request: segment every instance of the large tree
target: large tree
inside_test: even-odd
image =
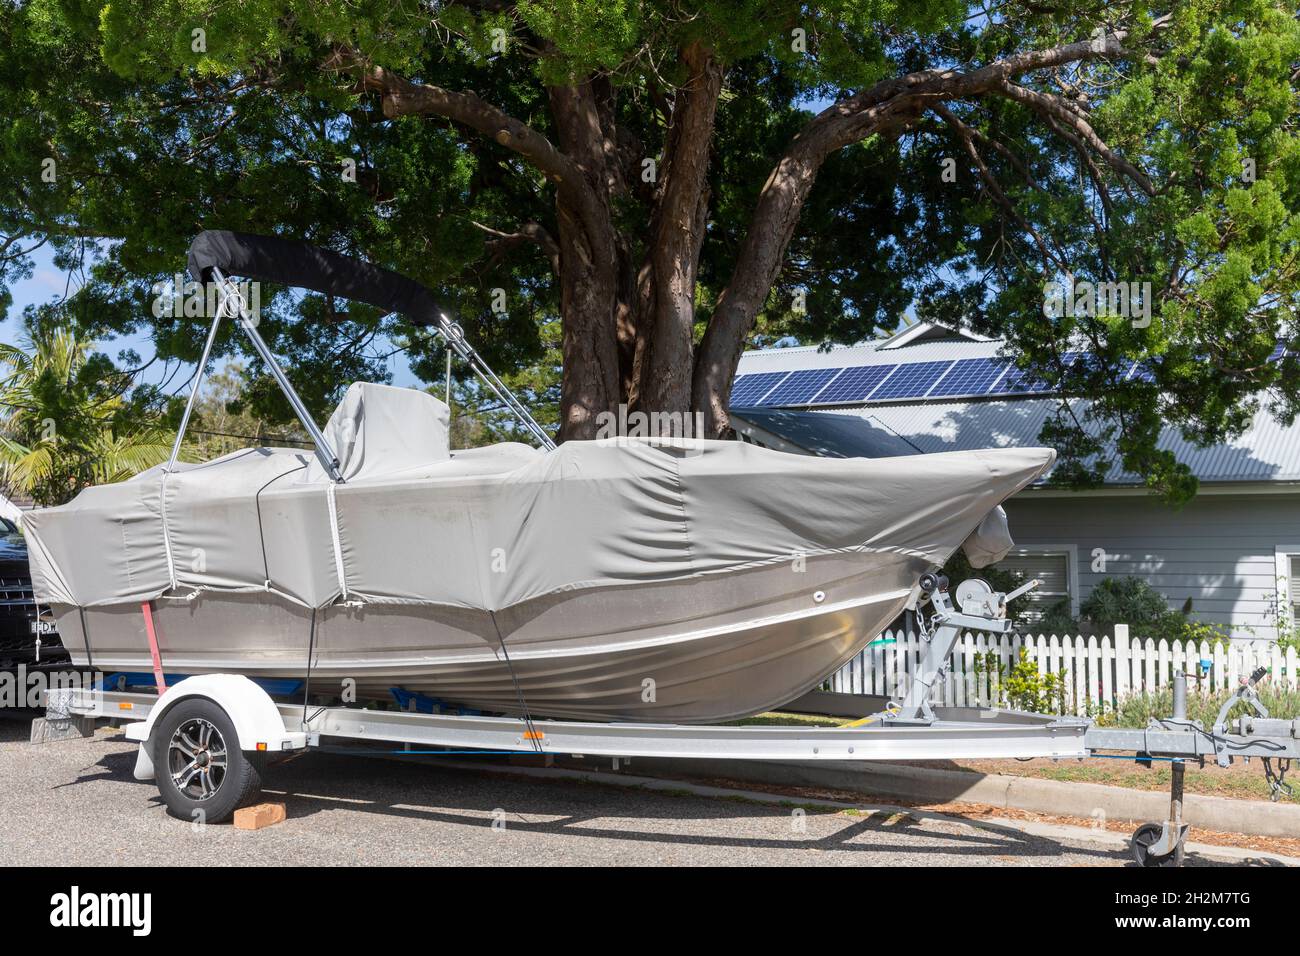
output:
[[[1081,483],[1099,478],[1098,437],[1114,437],[1126,466],[1175,499],[1195,490],[1189,472],[1155,444],[1165,422],[1207,443],[1239,433],[1262,401],[1286,418],[1300,410],[1300,146],[1297,92],[1300,26],[1289,4],[1265,0],[1167,2],[844,2],[532,0],[514,3],[293,0],[34,0],[5,7],[0,102],[11,125],[0,141],[0,268],[21,269],[27,244],[49,238],[65,256],[95,241],[106,251],[80,294],[90,335],[150,325],[162,359],[195,361],[203,335],[195,323],[151,320],[146,282],[172,273],[195,230],[236,227],[299,236],[400,269],[442,291],[493,359],[521,366],[544,356],[538,329],[561,318],[560,437],[587,437],[619,401],[647,411],[701,411],[712,434],[726,433],[726,401],[741,352],[759,330],[812,342],[853,341],[895,324],[906,309],[1007,337],[1013,355],[1068,394],[1092,398],[1087,416],[1066,402],[1045,435],[1068,454],[1062,474]],[[280,297],[263,326],[317,408],[352,376],[385,373],[374,343],[398,333],[390,319],[317,299]],[[1045,281],[1151,284],[1150,321],[1114,314],[1043,314]],[[439,377],[437,343],[402,339],[427,381]],[[1279,339],[1292,346],[1288,358],[1269,361]],[[1062,361],[1085,346],[1093,361]],[[1150,374],[1127,375],[1136,359]]]

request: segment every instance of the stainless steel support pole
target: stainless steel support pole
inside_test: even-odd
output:
[[[946,623],[940,623],[929,636],[914,679],[900,704],[900,715],[903,719],[930,721],[935,719],[930,699],[933,688],[946,677],[948,660],[954,646],[960,635],[960,627]]]
[[[322,433],[317,427],[305,405],[285,375],[274,355],[253,325],[237,314],[235,318],[268,368],[288,400],[300,422],[312,438],[318,459],[334,481],[343,482],[337,457]],[[214,267],[212,271],[221,295],[220,311],[225,309],[229,295],[226,289],[226,279],[219,269]]]
[[[546,450],[554,450],[556,445],[504,382],[500,380],[472,346],[465,340],[462,328],[442,313],[438,328],[447,343],[471,368],[504,405],[510,409]]]
[[[170,473],[174,470],[182,444],[192,413],[219,326],[223,310],[219,307],[211,325],[199,363],[194,376],[194,381],[166,469]]]

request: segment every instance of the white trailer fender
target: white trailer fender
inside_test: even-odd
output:
[[[200,697],[210,699],[225,712],[234,726],[241,750],[275,752],[300,749],[306,746],[307,736],[303,731],[288,731],[276,705],[262,688],[244,675],[213,674],[185,678],[168,689],[151,709],[150,714],[145,720],[128,724],[124,730],[127,738],[141,743],[134,773],[136,780],[152,780],[155,775],[149,742],[156,721],[174,705],[185,698]]]

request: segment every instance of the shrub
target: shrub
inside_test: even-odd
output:
[[[1070,599],[1066,597],[1048,607],[1037,621],[1033,622],[1032,627],[1034,631],[1049,635],[1077,635],[1083,633],[1083,629],[1079,621],[1072,616]]]
[[[1098,583],[1081,606],[1081,612],[1090,622],[1112,634],[1115,624],[1122,623],[1147,631],[1164,629],[1172,612],[1165,597],[1140,578],[1125,577],[1120,579],[1107,578]]]
[[[1021,648],[1018,659],[1009,670],[1001,661],[996,651],[988,651],[975,659],[975,673],[988,673],[990,677],[990,690],[1001,706],[1016,710],[1047,714],[1062,714],[1065,710],[1065,672],[1040,674],[1036,663],[1028,659],[1027,649]]]
[[[1130,576],[1121,578],[1107,578],[1098,583],[1079,609],[1085,622],[1083,630],[1099,635],[1113,635],[1115,624],[1128,624],[1134,636],[1174,642],[1205,641],[1213,643],[1226,640],[1227,636],[1219,626],[1196,620],[1191,615],[1192,609],[1190,599],[1180,611],[1171,609],[1165,596],[1140,578]]]
[[[1145,728],[1151,719],[1168,718],[1173,712],[1172,687],[1166,687],[1153,692],[1147,691],[1132,694],[1120,700],[1115,710],[1098,717],[1098,723],[1102,725],[1135,728]],[[1273,684],[1266,680],[1256,687],[1260,700],[1273,716],[1285,718],[1300,717],[1300,691]],[[1188,687],[1188,718],[1200,721],[1205,730],[1211,729],[1221,705],[1231,696],[1231,691],[1222,691],[1214,694],[1197,692],[1194,684]],[[1229,714],[1229,720],[1250,712],[1246,705],[1237,705]]]

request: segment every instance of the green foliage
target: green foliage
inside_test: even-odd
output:
[[[0,481],[9,491],[30,497],[40,506],[65,503],[84,487],[123,480],[169,458],[173,441],[155,418],[127,400],[124,393],[129,380],[104,356],[62,329],[37,335],[27,350],[0,343]]]
[[[1127,623],[1140,634],[1150,629],[1162,629],[1171,612],[1166,598],[1141,578],[1131,577],[1107,578],[1095,585],[1090,595],[1081,605],[1081,614],[1110,634],[1115,623]]]
[[[888,78],[928,69],[968,74],[999,58],[1087,39],[1098,26],[1128,28],[1126,44],[1152,57],[1099,58],[1015,78],[1037,96],[1061,96],[1089,116],[1089,131],[1150,180],[1150,189],[1080,149],[1054,119],[999,94],[949,100],[953,116],[980,133],[980,156],[1016,214],[1005,212],[945,120],[925,111],[898,137],[878,136],[833,150],[819,171],[751,341],[853,342],[895,325],[905,309],[1008,338],[1013,356],[1064,392],[1092,400],[1063,406],[1040,436],[1062,452],[1055,481],[1088,486],[1121,464],[1175,503],[1196,492],[1191,472],[1156,445],[1163,426],[1210,444],[1239,435],[1262,405],[1286,421],[1300,411],[1300,100],[1295,93],[1300,31],[1293,5],[1273,0],[1203,0],[1175,5],[1160,25],[1145,2],[974,5],[945,0],[800,3],[724,0],[683,6],[648,0],[535,0],[498,4],[304,0],[9,0],[0,7],[0,205],[0,296],[30,268],[29,247],[47,237],[66,268],[82,259],[93,236],[89,281],[73,297],[89,340],[146,332],[162,361],[195,362],[205,333],[198,323],[151,319],[149,286],[173,274],[199,228],[238,228],[299,237],[400,270],[439,292],[493,366],[556,374],[545,329],[563,309],[548,254],[537,242],[498,242],[529,222],[558,235],[554,183],[487,135],[432,117],[387,118],[376,95],[359,91],[357,70],[328,68],[331,54],[345,46],[390,71],[455,91],[469,90],[554,142],[562,141],[546,85],[589,79],[601,87],[615,150],[632,161],[665,157],[670,105],[684,80],[681,51],[696,42],[713,50],[726,71],[713,137],[697,295],[697,333],[731,278],[761,188],[812,112]],[[326,413],[352,379],[387,380],[386,352],[402,346],[423,382],[440,382],[443,352],[436,339],[404,329],[396,318],[280,292],[262,328],[317,416]],[[1103,314],[1043,316],[1043,283],[1069,275],[1078,281],[1152,283],[1151,322]],[[630,263],[644,255],[656,194],[647,184],[611,198],[613,217]],[[242,340],[230,329],[217,342],[217,359],[246,358],[252,414],[273,421],[292,421]],[[492,289],[508,291],[506,315],[491,311]],[[1098,360],[1065,364],[1064,354],[1086,347]],[[1283,362],[1266,361],[1279,339],[1291,345]],[[956,158],[957,181],[943,179],[944,161]],[[57,162],[56,181],[41,178],[46,160]],[[1152,378],[1125,375],[1141,359]],[[356,162],[355,182],[341,175],[344,160]],[[790,308],[795,292],[806,293],[807,310]],[[1119,462],[1099,453],[1113,441]]]
[[[194,459],[200,461],[211,460],[249,447],[301,447],[310,451],[312,443],[308,435],[299,428],[273,423],[252,413],[248,400],[248,381],[243,364],[232,362],[205,377],[186,436]]]
[[[1079,635],[1087,633],[1087,629],[1072,614],[1071,599],[1065,597],[1045,608],[1043,612],[1033,626],[1034,632],[1049,635]]]
[[[1142,692],[1130,695],[1120,700],[1116,709],[1098,719],[1101,725],[1139,728],[1146,727],[1151,720],[1167,718],[1172,712],[1172,689],[1166,686],[1155,692]],[[1300,692],[1281,685],[1274,684],[1266,679],[1256,688],[1260,700],[1273,716],[1285,718],[1300,717]],[[1188,719],[1197,720],[1207,729],[1211,728],[1219,710],[1230,695],[1229,691],[1212,694],[1197,691],[1194,683],[1189,681],[1188,708]],[[1229,720],[1247,714],[1248,708],[1243,704],[1237,704],[1229,714]]]
[[[1300,651],[1300,624],[1294,612],[1294,604],[1289,604],[1279,601],[1277,591],[1270,598],[1270,605],[1265,615],[1265,623],[1274,630],[1273,640],[1285,651],[1291,647]],[[1280,591],[1286,580],[1282,578],[1278,582]]]
[[[535,34],[552,40],[557,56],[547,72],[547,77],[562,82],[568,75],[582,75],[595,71],[616,69],[633,53],[639,40],[646,11],[640,3],[623,0],[560,0],[553,2],[522,1],[518,5],[518,13],[524,24]]]
[[[1190,606],[1181,610],[1170,609],[1167,598],[1142,579],[1130,576],[1122,578],[1106,578],[1098,583],[1080,607],[1085,629],[1090,633],[1112,635],[1116,624],[1129,624],[1131,636],[1174,642],[1214,643],[1226,640],[1228,636],[1219,626],[1196,620],[1192,615]]]
[[[1065,710],[1066,671],[1040,674],[1036,663],[1028,658],[1027,649],[1021,648],[1017,661],[1008,669],[996,651],[987,651],[975,659],[975,673],[989,675],[991,693],[1001,706],[1016,710],[1047,714],[1063,714]]]

